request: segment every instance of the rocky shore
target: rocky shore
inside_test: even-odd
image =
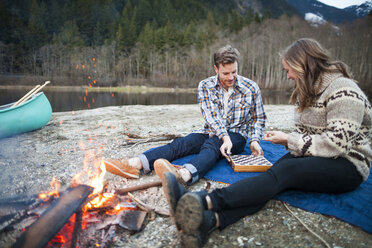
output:
[[[50,183],[54,177],[60,182],[61,192],[68,187],[76,175],[86,170],[89,166],[89,158],[111,157],[116,158],[135,156],[146,150],[169,142],[172,137],[183,135],[202,126],[201,114],[197,105],[172,105],[150,106],[136,105],[109,107],[71,112],[53,113],[52,120],[40,130],[0,140],[0,183],[0,198],[24,194],[30,195],[51,190]],[[305,228],[285,207],[281,202],[272,200],[261,211],[254,215],[243,219],[223,230],[212,233],[206,247],[324,247],[325,245]],[[371,235],[353,226],[332,217],[307,212],[290,206],[291,210],[307,225],[322,237],[332,247],[372,247]],[[122,229],[117,230],[112,247],[178,247],[177,230],[168,217],[158,215],[153,220],[147,219],[143,230],[134,234]],[[288,105],[266,105],[265,109],[268,117],[267,129],[289,131],[293,129],[293,107]],[[155,174],[151,173],[136,180],[125,179],[109,174],[105,176],[108,191],[158,179]],[[135,192],[134,196],[148,204],[168,208],[161,187],[154,187],[149,189]],[[13,243],[16,237],[8,234],[0,234],[0,247],[8,247]],[[207,181],[203,179],[189,189],[194,190],[205,188]],[[209,181],[211,189],[226,186],[216,182]],[[79,182],[86,184],[89,180],[88,176],[82,176]]]

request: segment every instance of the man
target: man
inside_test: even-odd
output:
[[[249,79],[238,75],[238,60],[239,52],[234,48],[228,45],[219,49],[214,55],[214,68],[216,75],[201,81],[198,88],[198,100],[205,123],[204,128],[181,138],[176,139],[169,144],[149,150],[138,156],[127,160],[119,160],[105,159],[106,170],[121,177],[138,178],[141,168],[146,174],[154,169],[160,179],[164,172],[170,172],[176,175],[178,181],[190,184],[194,183],[208,172],[222,156],[226,157],[231,154],[239,154],[244,150],[248,137],[252,154],[263,155],[259,142],[261,138],[266,118],[263,107],[260,91],[256,83]],[[173,165],[169,162],[191,154],[197,154],[196,157],[182,167]]]

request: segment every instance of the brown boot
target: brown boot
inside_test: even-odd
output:
[[[154,163],[154,169],[159,178],[162,179],[163,175],[163,173],[168,172],[174,174],[177,180],[182,183],[185,183],[178,171],[178,170],[183,167],[171,164],[168,160],[164,159],[157,159]]]
[[[140,170],[137,168],[133,167],[129,165],[128,160],[124,159],[116,159],[118,160],[108,158],[103,161],[107,171],[113,174],[118,175],[122,177],[129,178],[139,178]]]

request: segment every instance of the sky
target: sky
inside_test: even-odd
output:
[[[367,1],[368,0],[318,0],[318,1],[331,6],[338,8],[343,8],[348,7],[352,5],[359,5]]]

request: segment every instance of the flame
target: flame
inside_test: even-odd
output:
[[[50,199],[51,197],[58,198],[59,196],[60,182],[54,176],[50,184],[52,190],[48,192],[47,193],[43,192],[38,195],[39,198],[44,200],[46,201]]]

